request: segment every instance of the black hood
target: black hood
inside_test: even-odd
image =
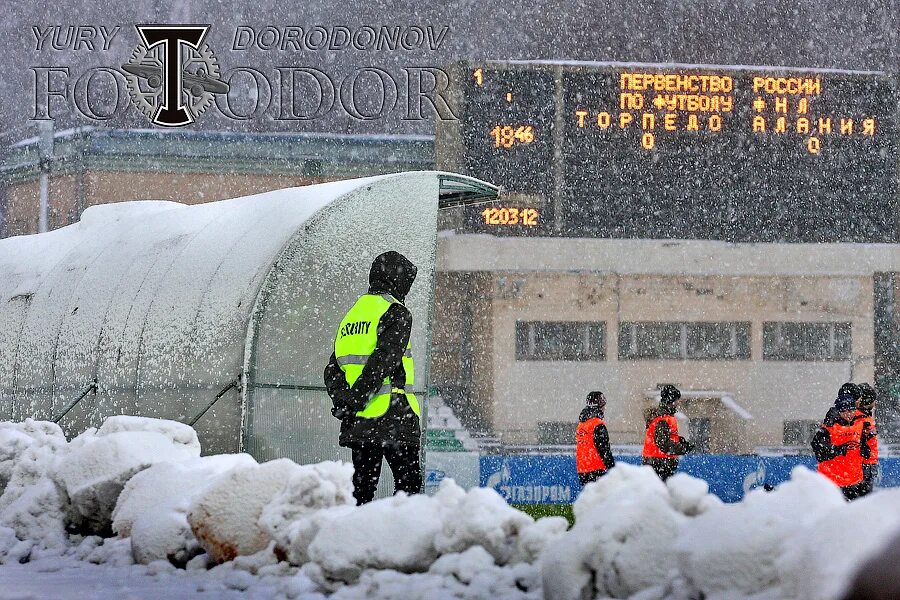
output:
[[[402,302],[408,293],[416,277],[417,269],[406,257],[396,251],[388,251],[376,257],[371,266],[369,277],[369,293],[386,293],[391,295]]]
[[[669,403],[660,403],[659,405],[651,409],[647,414],[647,422],[648,424],[654,419],[661,416],[673,416],[677,412],[674,405]]]
[[[579,418],[579,422],[584,422],[592,418],[597,418],[604,419],[604,414],[603,409],[595,405],[588,405],[583,408],[580,414]]]

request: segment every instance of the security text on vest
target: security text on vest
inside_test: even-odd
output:
[[[371,323],[370,321],[359,321],[357,322],[347,323],[340,329],[340,338],[348,335],[367,334]]]

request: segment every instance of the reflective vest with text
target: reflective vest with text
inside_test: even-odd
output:
[[[334,348],[336,359],[345,376],[348,385],[352,387],[361,374],[378,341],[378,325],[381,318],[393,303],[403,304],[389,295],[366,294],[361,296],[341,321],[336,334]],[[389,410],[391,394],[403,394],[415,415],[420,416],[419,405],[414,394],[405,392],[405,388],[414,385],[414,365],[411,353],[411,346],[409,342],[402,358],[402,363],[405,373],[404,387],[393,387],[389,376],[384,379],[381,386],[368,401],[363,410],[357,412],[356,416],[364,418],[377,418],[382,416]]]

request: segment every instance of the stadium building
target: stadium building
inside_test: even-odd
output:
[[[881,73],[673,65],[514,61],[457,66],[460,122],[439,124],[435,143],[439,167],[481,177],[503,186],[507,194],[501,202],[444,215],[439,243],[438,319],[435,324],[435,376],[441,395],[473,430],[483,430],[502,446],[573,445],[575,424],[587,391],[600,388],[608,396],[607,419],[614,445],[637,445],[643,440],[645,411],[656,403],[658,387],[674,383],[685,395],[682,410],[701,452],[808,451],[808,442],[843,381],[876,382],[881,396],[881,432],[886,439],[898,437],[900,255],[898,209],[896,79]]]

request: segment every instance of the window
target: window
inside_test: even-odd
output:
[[[783,424],[783,444],[786,446],[808,446],[818,428],[818,423],[811,420],[786,420]]]
[[[562,322],[540,321],[516,321],[516,360],[550,360],[595,361],[605,360],[605,322]]]
[[[732,360],[750,358],[750,322],[622,322],[619,328],[619,359]]]
[[[817,322],[765,322],[763,328],[763,360],[804,361],[840,361],[849,359],[851,347],[851,323]]]

